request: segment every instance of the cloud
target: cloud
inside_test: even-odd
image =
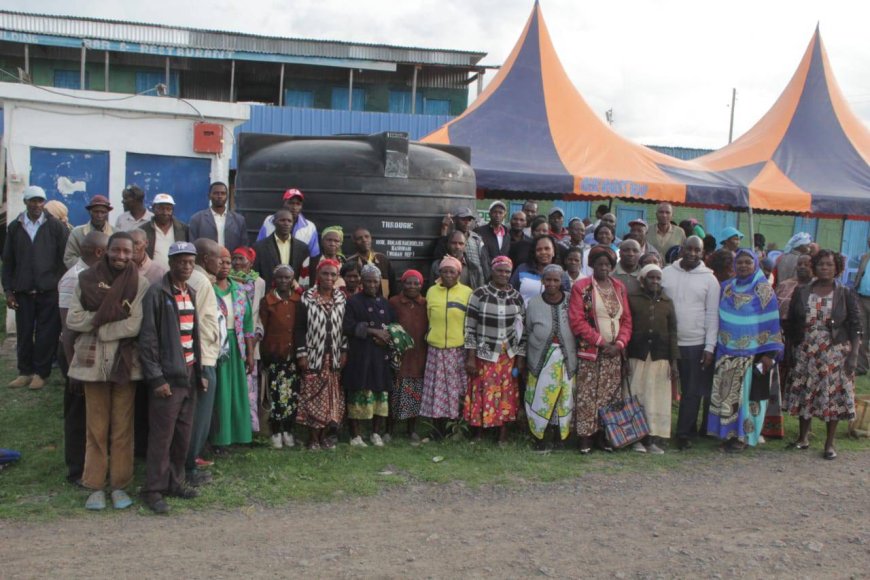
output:
[[[554,43],[569,76],[596,113],[614,108],[615,129],[625,136],[644,143],[719,148],[727,142],[732,87],[738,88],[734,138],[749,129],[772,105],[793,74],[818,22],[838,82],[856,114],[866,123],[870,122],[870,53],[865,36],[870,4],[856,1],[820,2],[808,0],[703,2],[684,0],[544,0],[541,5]],[[80,0],[72,5],[66,0],[5,0],[5,9],[149,22],[277,36],[314,38],[488,52],[483,63],[502,64],[519,36],[533,5],[532,1],[504,0],[357,0],[295,0],[291,2],[272,0],[189,0],[185,2],[154,0],[150,2]]]

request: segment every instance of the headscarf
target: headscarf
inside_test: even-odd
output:
[[[44,210],[50,214],[53,217],[66,224],[68,220],[69,211],[66,205],[57,200],[49,200],[44,205]]]
[[[321,240],[329,233],[335,233],[338,235],[340,242],[339,248],[337,252],[337,256],[343,260],[345,257],[342,251],[341,245],[344,241],[344,234],[342,226],[338,225],[332,225],[324,228],[321,232]]]
[[[256,256],[256,252],[252,247],[241,246],[233,250],[232,255],[240,255],[246,258],[249,262],[254,263]]]
[[[421,285],[423,284],[423,277],[421,273],[417,270],[409,269],[404,272],[400,278],[400,281],[403,282],[410,278],[414,278],[418,280]]]
[[[337,271],[341,269],[341,264],[336,260],[329,258],[324,258],[319,261],[316,267],[316,271],[319,272],[322,268],[326,266],[330,266],[335,267]]]
[[[784,249],[784,253],[789,253],[794,249],[801,246],[805,246],[810,244],[813,242],[812,237],[809,233],[805,232],[799,232],[791,237]]]
[[[735,260],[745,254],[751,256],[754,262],[754,272],[745,278],[734,277],[723,283],[719,311],[719,328],[717,356],[751,357],[764,352],[777,357],[783,350],[778,303],[772,288],[760,268],[758,259],[754,252],[748,249],[739,249],[735,255]]]
[[[654,271],[662,273],[662,269],[658,265],[654,264],[648,264],[640,269],[638,276],[639,279],[644,279],[649,273]]]
[[[378,279],[382,278],[381,277],[381,272],[379,268],[373,264],[367,263],[362,266],[360,276],[365,277],[368,275],[377,275]]]
[[[513,271],[513,263],[511,259],[507,256],[499,255],[492,259],[491,263],[491,267],[494,269],[497,265],[502,264],[507,264]]]
[[[462,264],[458,259],[452,256],[446,255],[441,261],[439,265],[439,271],[446,266],[452,267],[460,273],[463,269]]]

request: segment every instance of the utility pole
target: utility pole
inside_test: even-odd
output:
[[[735,102],[736,102],[736,88],[732,88],[732,96],[730,116],[729,132],[728,141],[729,145],[732,142],[733,134]]]

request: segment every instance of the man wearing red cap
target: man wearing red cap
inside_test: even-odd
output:
[[[87,234],[93,231],[99,231],[110,237],[114,231],[108,221],[109,214],[113,208],[107,198],[102,195],[94,195],[85,209],[90,213],[90,221],[86,224],[74,228],[68,238],[63,260],[66,269],[73,267],[78,261],[81,256],[82,244]]]
[[[301,214],[305,195],[298,189],[292,188],[285,191],[283,197],[283,208],[289,210],[293,218],[292,237],[308,246],[310,258],[313,259],[320,256],[319,237],[315,224],[307,219]],[[265,219],[258,235],[257,243],[271,235],[275,230],[274,220],[275,216],[271,215]]]

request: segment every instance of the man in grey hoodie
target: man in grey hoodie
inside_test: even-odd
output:
[[[682,450],[690,447],[689,437],[698,435],[697,418],[703,402],[703,417],[699,434],[704,434],[709,409],[714,367],[714,356],[719,324],[718,311],[720,292],[720,286],[712,271],[702,262],[703,242],[698,236],[691,236],[684,241],[681,250],[681,258],[663,270],[662,287],[674,303],[676,311],[678,343],[680,354],[678,365],[681,387],[681,396],[676,433],[677,447]]]

